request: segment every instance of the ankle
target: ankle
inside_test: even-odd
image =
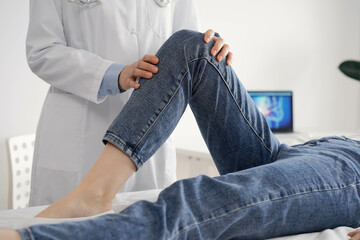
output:
[[[95,208],[101,211],[107,211],[112,209],[112,204],[113,196],[109,196],[101,189],[94,188],[90,189],[86,187],[79,185],[74,191],[73,193],[75,197],[76,198],[80,200],[85,206],[86,208],[89,207]]]

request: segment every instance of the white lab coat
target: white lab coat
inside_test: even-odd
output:
[[[99,3],[79,4],[65,0],[30,0],[30,20],[27,41],[27,52],[28,64],[34,73],[51,85],[44,103],[37,130],[32,176],[30,206],[53,203],[74,189],[90,169],[104,147],[101,140],[106,130],[131,95],[131,90],[116,96],[105,97],[97,94],[105,72],[112,63],[129,64],[135,62],[146,54],[155,54],[164,41],[174,32],[183,28],[198,29],[198,23],[193,0],[172,0],[169,6],[161,7],[152,0],[103,0]],[[150,160],[130,178],[120,191],[133,191],[163,188],[172,183],[176,178],[176,166],[174,146],[169,139]]]

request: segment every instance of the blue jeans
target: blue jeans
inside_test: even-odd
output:
[[[261,239],[307,232],[319,231],[343,225],[354,227],[359,225],[360,200],[359,196],[360,156],[360,143],[351,139],[331,137],[310,141],[304,144],[290,147],[279,143],[270,130],[263,115],[259,112],[231,67],[227,66],[224,61],[219,63],[210,53],[213,43],[207,44],[203,43],[203,34],[185,30],[176,33],[164,44],[157,54],[160,60],[158,73],[150,80],[141,79],[141,88],[135,91],[124,108],[109,128],[104,138],[104,142],[110,142],[126,153],[134,162],[138,168],[156,151],[172,132],[189,103],[202,134],[221,176],[213,178],[203,176],[179,181],[162,191],[156,203],[139,201],[118,214],[107,215],[83,222],[74,222],[55,225],[41,225],[19,230],[24,239],[46,239],[50,235],[55,239]]]

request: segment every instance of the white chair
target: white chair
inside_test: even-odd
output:
[[[25,135],[9,138],[8,143],[10,157],[12,177],[12,208],[16,209],[28,207],[29,197],[30,193],[31,175],[32,164],[34,148],[35,134],[31,134],[29,135]]]

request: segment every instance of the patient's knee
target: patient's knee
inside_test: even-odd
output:
[[[162,55],[163,56],[167,55],[167,57],[185,54],[187,55],[191,55],[199,53],[202,55],[210,54],[209,47],[210,49],[213,44],[214,43],[206,44],[204,40],[204,34],[202,33],[190,30],[181,30],[174,33],[163,45],[158,52],[158,57]]]
[[[167,42],[173,49],[179,47],[186,45],[189,45],[186,43],[190,43],[190,45],[192,45],[205,44],[204,40],[203,42],[204,34],[196,31],[189,30],[183,29],[185,30],[180,30],[174,33],[167,41]]]
[[[169,38],[173,38],[178,39],[185,41],[191,38],[203,35],[202,33],[196,31],[184,29],[182,30],[180,30],[172,34],[173,35]]]

